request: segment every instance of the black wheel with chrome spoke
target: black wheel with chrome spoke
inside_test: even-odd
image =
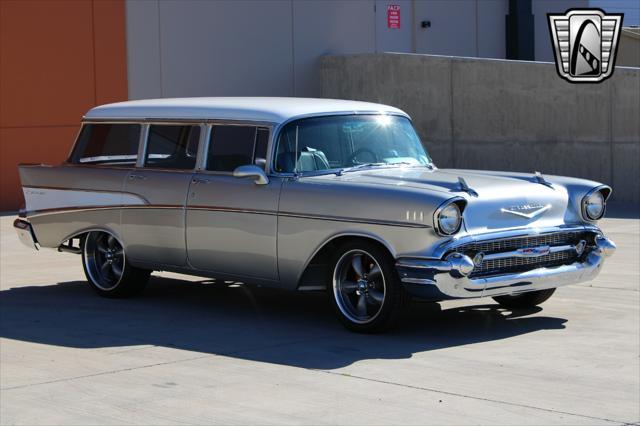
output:
[[[151,271],[136,268],[128,264],[126,259],[123,244],[114,236],[107,232],[96,231],[88,233],[84,241],[82,253],[83,267],[87,278],[92,287],[101,295],[109,297],[124,297],[139,293],[145,287]]]
[[[332,303],[341,321],[350,329],[360,332],[373,332],[382,330],[390,326],[400,310],[401,306],[406,298],[396,273],[391,256],[384,249],[373,243],[357,240],[343,245],[337,252],[334,258],[332,284],[330,291]]]

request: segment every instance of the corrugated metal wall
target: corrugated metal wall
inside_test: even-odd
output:
[[[85,112],[94,105],[127,99],[124,1],[72,1],[50,0],[40,1],[24,0],[19,1],[0,1],[0,211],[17,210],[22,198],[16,167],[18,163],[31,162],[55,163],[65,159],[74,140],[80,119]]]

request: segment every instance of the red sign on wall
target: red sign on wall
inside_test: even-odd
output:
[[[400,5],[393,5],[391,4],[387,6],[387,24],[389,29],[400,29]]]

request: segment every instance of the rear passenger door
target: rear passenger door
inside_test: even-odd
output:
[[[124,192],[142,197],[147,204],[140,206],[127,206],[122,209],[122,224],[127,256],[132,262],[140,264],[182,266],[186,266],[185,223],[185,204],[190,182],[196,165],[199,144],[203,134],[204,125],[195,124],[171,124],[159,123],[146,126],[147,142],[142,151],[142,160],[135,169],[131,171],[125,179]]]
[[[271,178],[267,185],[258,185],[251,179],[233,177],[232,172],[237,166],[254,164],[265,167],[270,128],[253,125],[216,125],[212,127],[209,145],[206,154],[205,168],[194,175],[190,188],[187,206],[187,241],[189,261],[193,268],[238,276],[255,277],[270,280],[277,280],[276,236],[277,232],[277,210],[281,178]]]

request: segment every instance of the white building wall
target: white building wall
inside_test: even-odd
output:
[[[609,13],[624,13],[623,26],[627,27],[631,26],[640,27],[640,0],[589,0],[589,7],[600,8]]]
[[[321,55],[381,52],[428,53],[445,55],[505,58],[505,24],[509,0],[228,0],[206,1],[154,0],[128,0],[126,4],[129,95],[131,99],[182,96],[318,96],[320,91],[316,64]],[[535,60],[553,61],[546,14],[550,12],[563,12],[568,8],[589,6],[589,0],[533,0],[532,6],[535,17]],[[399,29],[387,28],[387,6],[391,4],[400,6],[401,25]],[[431,28],[423,29],[419,24],[424,20],[431,21]]]

